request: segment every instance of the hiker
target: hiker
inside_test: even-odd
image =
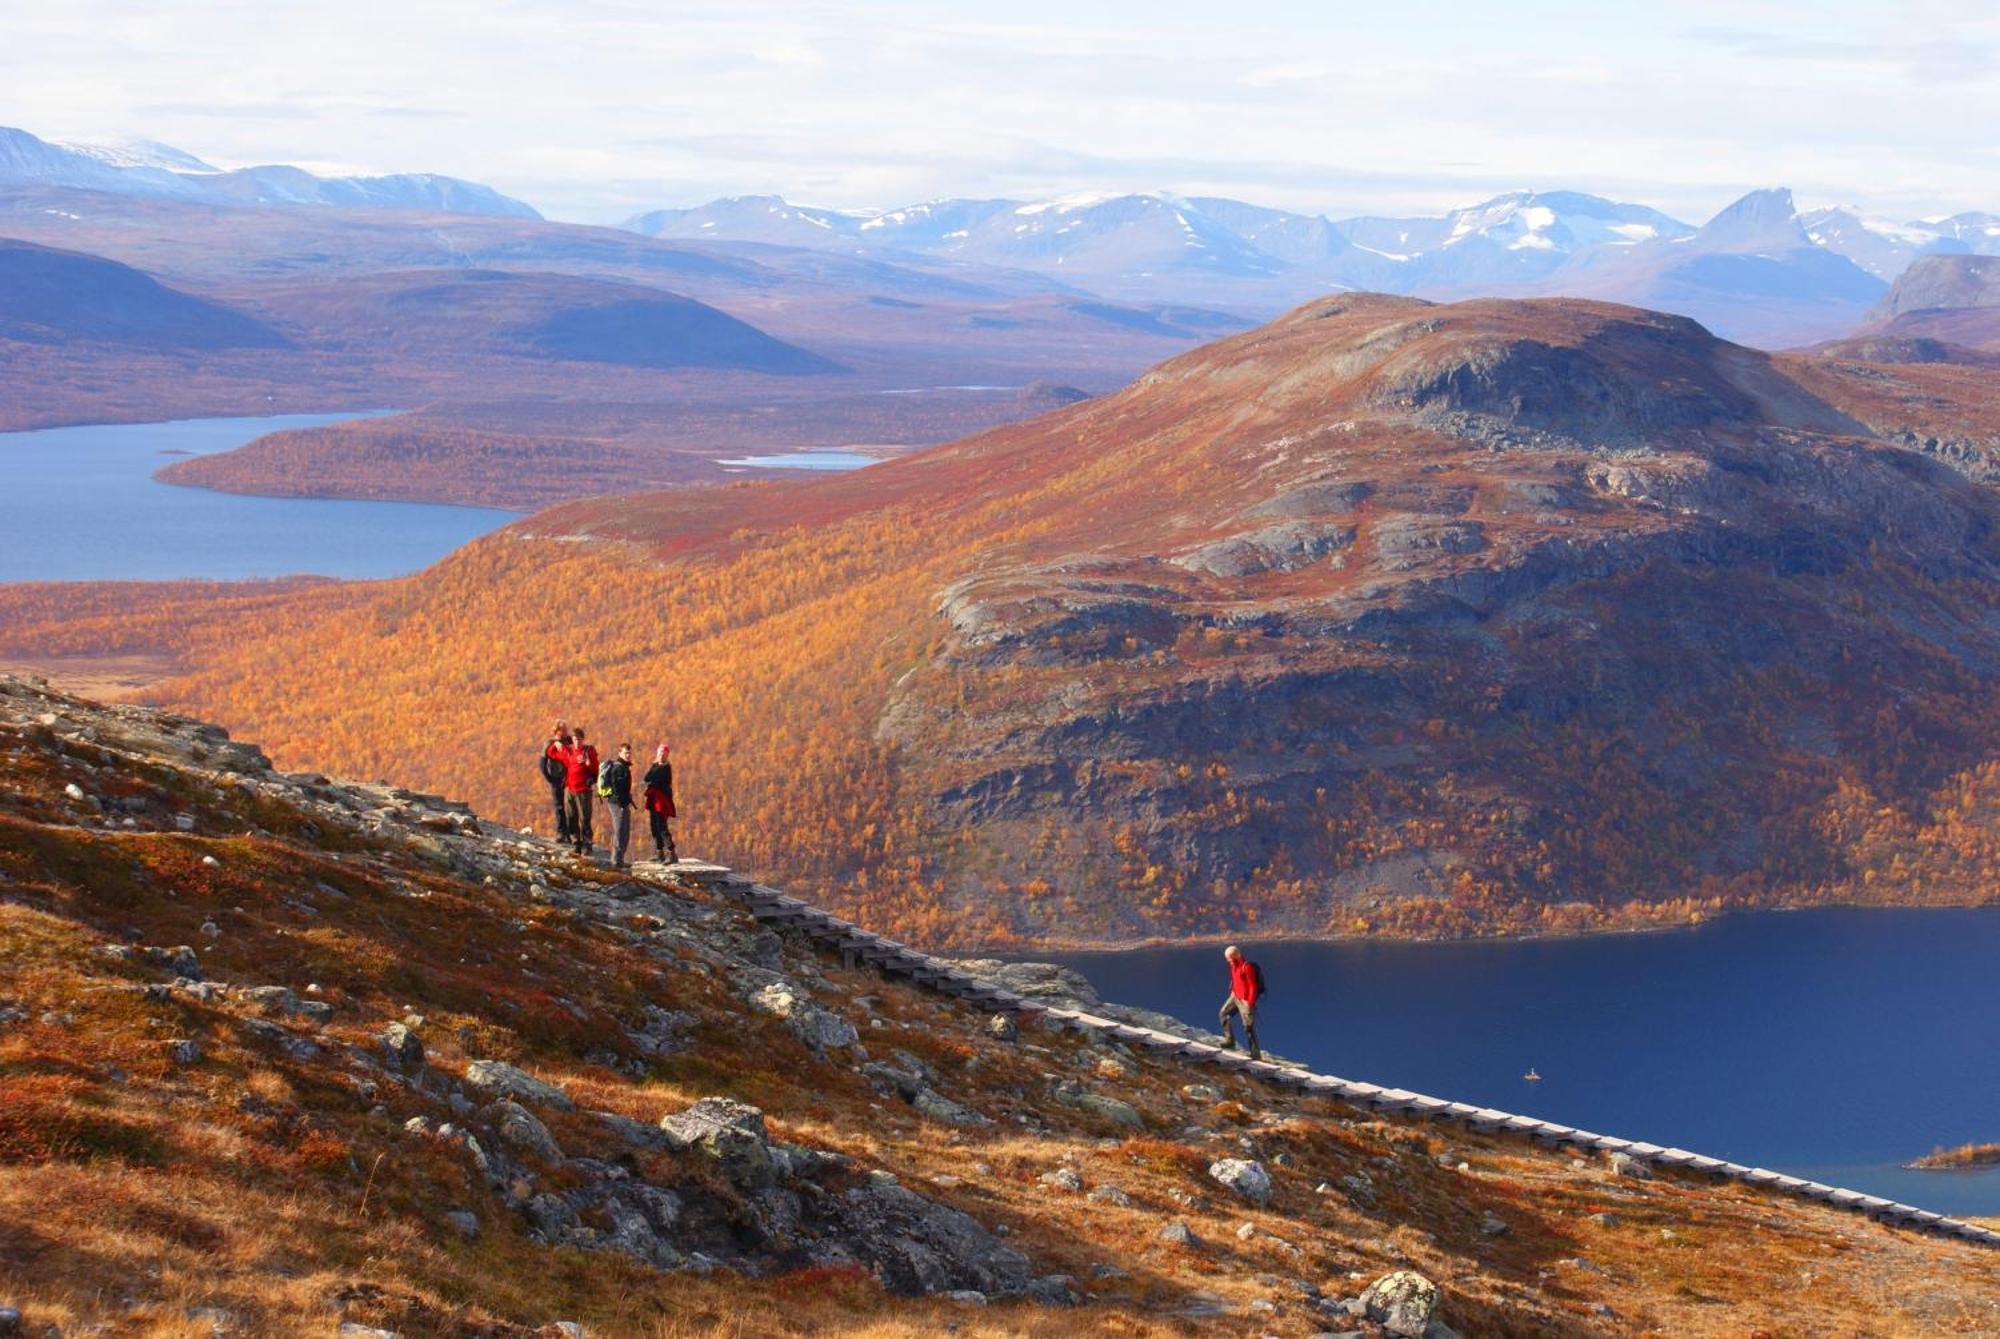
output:
[[[1234,1022],[1240,1016],[1250,1058],[1255,1060],[1261,1059],[1261,1050],[1255,1022],[1258,1003],[1264,991],[1263,975],[1257,965],[1244,957],[1237,946],[1229,945],[1224,952],[1230,976],[1230,994],[1220,1010],[1220,1030],[1223,1036],[1222,1050],[1234,1050],[1236,1046]]]
[[[571,746],[573,739],[566,722],[557,719],[538,763],[541,775],[549,787],[555,815],[557,840],[566,844],[574,842],[566,802],[566,786],[567,770],[563,757],[563,750]]]
[[[615,757],[605,762],[598,776],[598,796],[606,803],[611,818],[612,866],[618,869],[629,868],[626,857],[629,842],[632,802],[632,749],[630,743],[620,743]]]
[[[644,777],[644,804],[648,814],[651,837],[656,849],[656,860],[666,864],[676,864],[679,860],[668,820],[677,816],[673,790],[673,773],[667,743],[661,742],[658,746],[652,763]]]
[[[565,766],[565,797],[570,823],[569,842],[580,856],[588,854],[593,844],[592,806],[593,788],[598,770],[598,752],[587,742],[587,731],[580,726],[573,730],[572,742],[562,755]]]

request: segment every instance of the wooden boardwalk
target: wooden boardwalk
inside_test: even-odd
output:
[[[998,1012],[1035,1016],[1063,1028],[1114,1039],[1129,1046],[1251,1076],[1281,1088],[1338,1098],[1360,1108],[1460,1123],[1477,1130],[1520,1134],[1545,1143],[1605,1153],[1623,1153],[1646,1164],[1703,1173],[1844,1208],[1887,1223],[1999,1247],[2000,1232],[1880,1197],[1696,1154],[1687,1150],[1614,1137],[1525,1116],[1313,1072],[1300,1067],[1252,1059],[1238,1051],[1033,1000],[974,977],[942,961],[875,934],[719,865],[684,861],[671,870],[685,880],[738,896],[761,923],[797,931],[840,953],[843,958]]]

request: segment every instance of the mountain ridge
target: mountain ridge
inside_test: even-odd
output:
[[[1805,344],[1848,333],[1895,275],[1920,254],[2000,250],[2000,223],[1988,229],[1975,212],[1926,223],[1891,226],[1836,207],[1800,213],[1788,189],[1751,190],[1697,229],[1653,209],[1572,191],[1514,191],[1436,217],[1328,219],[1211,196],[1183,197],[1163,192],[1087,193],[1044,200],[943,200],[884,211],[841,211],[798,206],[778,196],[725,198],[702,206],[637,215],[624,226],[654,237],[773,243],[819,249],[1008,265],[1128,299],[1167,297],[1267,315],[1327,291],[1370,290],[1448,299],[1488,295],[1596,297],[1695,316],[1724,336],[1772,348]]]
[[[431,173],[407,173],[368,177],[323,177],[290,165],[267,165],[220,170],[175,147],[146,141],[124,146],[67,145],[46,141],[24,130],[0,126],[0,186],[50,185],[241,206],[339,206],[479,214],[540,220],[542,216],[530,206],[478,183]]]

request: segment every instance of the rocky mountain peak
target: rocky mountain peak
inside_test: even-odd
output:
[[[1719,212],[1695,233],[1694,244],[1701,248],[1732,251],[1780,251],[1812,244],[1799,219],[1790,188],[1768,188],[1750,192]]]
[[[1875,310],[1875,319],[1886,319],[1920,311],[1953,309],[2000,308],[2000,256],[1935,255],[1917,258],[1898,279]]]

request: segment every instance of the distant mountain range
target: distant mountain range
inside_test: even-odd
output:
[[[314,205],[432,211],[540,219],[534,208],[482,185],[436,174],[402,174],[372,177],[322,177],[290,165],[264,165],[224,171],[178,149],[146,140],[112,145],[71,145],[48,142],[24,130],[0,127],[0,186],[58,186],[229,205],[296,206]]]
[[[1842,207],[1800,213],[1786,189],[1748,193],[1698,229],[1651,208],[1576,192],[1514,192],[1439,216],[1326,218],[1220,199],[1159,194],[1081,195],[1042,201],[953,198],[873,214],[809,208],[770,195],[724,199],[691,209],[651,211],[626,222],[629,229],[657,238],[802,247],[899,258],[921,257],[1030,271],[1109,296],[1269,313],[1330,290],[1370,290],[1443,297],[1552,294],[1609,298],[1693,316],[1728,337],[1779,345],[1831,337],[1854,327],[1914,258],[1935,254],[2000,254],[2000,214],[1966,213],[1939,220],[1887,224]]]

